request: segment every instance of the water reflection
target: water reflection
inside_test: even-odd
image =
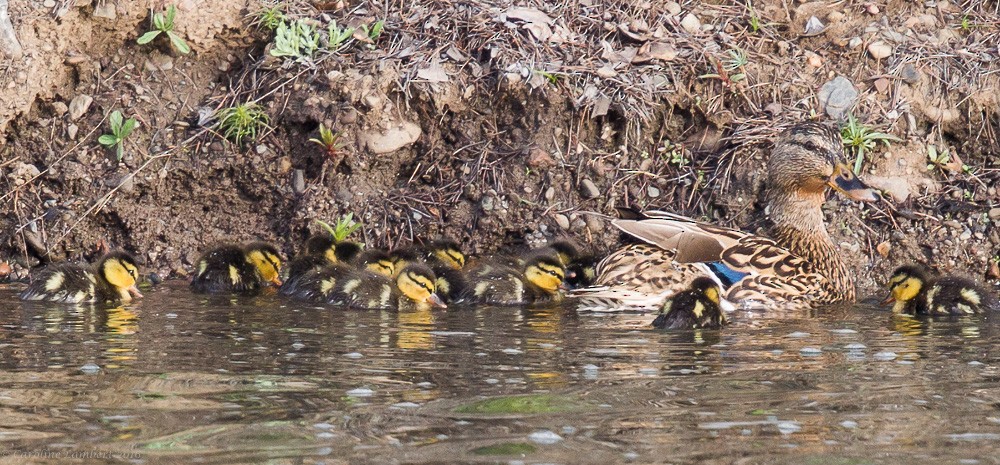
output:
[[[919,319],[861,307],[782,315],[734,314],[732,326],[722,330],[662,332],[648,328],[652,315],[582,315],[566,309],[453,308],[446,311],[359,312],[296,304],[270,295],[257,298],[207,298],[190,295],[181,284],[154,289],[138,304],[119,307],[50,305],[17,302],[13,291],[0,291],[6,309],[0,317],[0,412],[7,420],[0,437],[11,448],[138,454],[138,460],[161,461],[160,457],[196,457],[204,463],[319,462],[333,458],[340,461],[434,463],[461,461],[579,463],[674,460],[683,463],[731,463],[736,456],[753,463],[854,462],[878,448],[890,463],[931,447],[937,460],[952,462],[971,457],[988,464],[1000,430],[996,322],[985,318]],[[462,414],[455,408],[481,399],[541,393],[571,407],[535,413],[526,411]]]

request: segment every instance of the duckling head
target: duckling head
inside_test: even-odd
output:
[[[718,283],[712,279],[705,276],[701,276],[693,280],[690,285],[690,289],[696,291],[699,295],[717,306],[721,305],[720,289]]]
[[[387,252],[376,249],[371,249],[361,253],[358,257],[358,266],[367,270],[389,277],[394,276],[396,269],[396,265],[392,258]]]
[[[442,263],[457,270],[461,270],[465,266],[466,258],[459,245],[456,241],[448,239],[442,239],[432,242],[428,247],[428,254]]]
[[[794,196],[808,198],[818,203],[824,200],[828,187],[856,201],[874,201],[878,198],[875,191],[862,182],[843,161],[843,149],[841,136],[838,130],[825,124],[814,122],[796,124],[779,135],[768,163],[768,183],[772,192],[781,193],[787,196]]]
[[[418,262],[420,259],[420,253],[415,247],[406,247],[395,249],[389,252],[389,257],[393,264],[395,273],[394,276],[403,270],[408,264]]]
[[[98,267],[98,271],[103,278],[114,287],[120,296],[122,301],[131,301],[133,297],[137,298],[142,297],[142,293],[138,290],[137,285],[139,278],[139,273],[135,258],[124,252],[114,252],[103,257],[100,261]]]
[[[547,247],[553,251],[564,266],[568,266],[578,258],[579,258],[580,254],[578,249],[572,241],[563,239],[565,240],[559,240],[548,244]]]
[[[910,301],[916,298],[929,279],[925,269],[915,265],[906,265],[898,268],[894,271],[886,285],[890,293],[888,297],[881,303],[885,305],[893,302],[893,313],[903,313],[907,308]]]
[[[277,249],[271,245],[263,242],[253,242],[244,247],[246,258],[256,269],[262,280],[278,286],[282,284],[280,277],[280,272],[282,263]]]
[[[313,234],[305,241],[303,249],[303,254],[308,255],[321,255],[327,259],[330,263],[336,263],[340,260],[337,254],[337,245],[331,235],[327,233]]]
[[[436,277],[433,271],[428,267],[421,264],[410,264],[403,268],[396,279],[396,283],[397,287],[403,295],[412,300],[419,303],[427,303],[437,307],[446,308],[445,304],[436,292]]]
[[[563,280],[565,279],[565,269],[561,261],[555,253],[540,252],[532,255],[526,258],[524,268],[524,275],[528,282],[549,294],[557,294],[560,290],[564,288]]]
[[[335,244],[334,254],[339,262],[348,263],[354,260],[363,250],[363,246],[361,243],[350,241],[343,241]]]

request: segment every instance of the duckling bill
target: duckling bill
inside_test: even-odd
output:
[[[655,328],[664,329],[720,328],[728,322],[721,308],[721,290],[718,284],[710,278],[702,276],[692,281],[689,288],[676,294],[664,302],[661,314],[651,323]]]
[[[138,267],[135,258],[125,252],[117,251],[109,254],[101,258],[94,267],[90,268],[68,263],[53,265],[43,270],[33,277],[32,283],[20,295],[21,300],[44,301],[67,303],[98,302],[127,302],[142,296],[136,285],[139,279]]]
[[[953,276],[933,277],[927,268],[915,265],[906,265],[895,269],[887,284],[890,295],[883,301],[883,305],[893,303],[893,312],[915,315],[963,315],[981,313],[988,311],[1000,311],[1000,305],[995,295],[969,279]]]

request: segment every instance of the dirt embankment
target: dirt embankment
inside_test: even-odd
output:
[[[462,2],[416,1],[403,11],[383,10],[384,2],[284,2],[279,5],[286,23],[313,26],[322,42],[318,50],[297,60],[273,56],[275,32],[256,23],[269,4],[180,0],[174,29],[194,50],[180,55],[163,36],[144,46],[135,40],[150,28],[150,7],[160,12],[161,2],[20,1],[10,6],[13,26],[25,54],[0,61],[0,261],[10,260],[16,277],[42,256],[88,258],[100,242],[137,252],[159,275],[182,274],[205,244],[223,240],[268,239],[291,254],[317,218],[329,220],[349,211],[361,219],[368,243],[388,246],[443,234],[460,239],[472,252],[567,235],[601,252],[615,246],[618,237],[595,212],[612,215],[616,206],[656,207],[748,228],[770,141],[779,128],[806,118],[830,119],[849,111],[866,124],[903,140],[879,145],[861,163],[866,176],[896,198],[892,204],[862,206],[831,200],[827,224],[870,292],[898,262],[917,260],[979,276],[995,274],[1000,219],[997,151],[1000,14],[979,2],[786,2],[770,0],[718,5],[706,2]],[[235,145],[213,130],[211,115],[220,108],[257,101],[270,119],[258,139]],[[97,142],[114,110],[137,119],[140,127],[125,140],[122,160]],[[334,158],[312,142],[320,123],[339,132],[341,147]],[[380,35],[355,32],[338,47],[329,45],[330,24],[369,31],[381,19],[386,26]],[[927,158],[931,147],[949,155],[935,164]]]

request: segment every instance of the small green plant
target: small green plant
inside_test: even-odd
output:
[[[353,218],[353,213],[348,213],[345,215],[341,215],[334,226],[320,220],[315,220],[317,223],[331,234],[336,242],[342,242],[353,233],[361,227],[361,224],[354,221]]]
[[[337,21],[332,21],[328,26],[328,39],[327,48],[334,52],[339,51],[342,47],[346,45],[348,40],[353,36],[354,29],[348,27],[340,28],[336,22]]]
[[[123,159],[123,144],[125,139],[130,135],[137,125],[137,121],[133,118],[124,119],[121,111],[115,110],[110,114],[109,119],[111,134],[104,134],[99,137],[98,142],[106,147],[111,148],[116,147],[116,157],[119,162]]]
[[[928,148],[928,161],[927,170],[930,171],[936,168],[942,171],[951,172],[964,172],[968,174],[972,172],[971,167],[963,163],[958,155],[952,153],[946,146],[939,151],[935,145],[929,143]]]
[[[974,25],[969,15],[963,15],[960,25],[960,30],[968,32]]]
[[[377,41],[383,31],[384,27],[384,20],[379,20],[374,23],[370,28],[366,25],[361,25],[362,32],[373,42]]]
[[[274,7],[262,9],[258,14],[257,19],[257,23],[259,26],[272,31],[276,30],[281,24],[285,22],[285,16],[279,5],[272,6]]]
[[[323,147],[325,152],[332,160],[336,160],[340,153],[340,149],[343,147],[338,141],[342,133],[332,131],[331,129],[326,127],[321,123],[319,129],[320,138],[310,138],[309,141],[317,144]]]
[[[659,147],[658,151],[665,154],[666,161],[670,164],[680,167],[685,167],[692,161],[686,157],[684,153],[683,147],[674,144],[668,140],[664,143],[663,147]]]
[[[276,29],[275,34],[274,45],[269,53],[274,57],[291,57],[299,61],[304,61],[312,57],[320,47],[320,36],[312,25],[305,21],[299,20],[291,23],[281,22]]]
[[[745,79],[746,75],[743,71],[744,67],[749,64],[749,58],[745,51],[737,47],[729,50],[728,53],[730,57],[724,61],[723,69],[727,72],[741,71],[737,73],[728,75],[731,82],[739,82]]]
[[[265,112],[255,103],[245,103],[231,107],[220,109],[216,114],[219,129],[225,138],[239,144],[245,139],[256,139],[260,131],[268,126],[269,118]]]
[[[862,164],[867,154],[873,150],[878,142],[882,142],[888,147],[890,141],[901,141],[901,139],[886,133],[878,132],[858,121],[853,115],[849,115],[847,125],[841,129],[841,136],[843,145],[849,149],[854,154],[855,160],[853,169],[856,174],[860,173]]]
[[[137,43],[141,45],[149,43],[162,33],[166,34],[174,48],[182,54],[186,54],[190,52],[190,48],[180,35],[173,31],[176,12],[176,6],[170,5],[165,12],[158,12],[153,15],[153,25],[155,29],[147,32],[137,39]]]
[[[757,33],[761,27],[760,17],[750,1],[747,0],[746,6],[750,14],[749,25],[753,33]]]
[[[560,78],[559,74],[542,70],[532,69],[533,73],[541,76],[548,80],[552,85],[558,84],[559,78]]]

